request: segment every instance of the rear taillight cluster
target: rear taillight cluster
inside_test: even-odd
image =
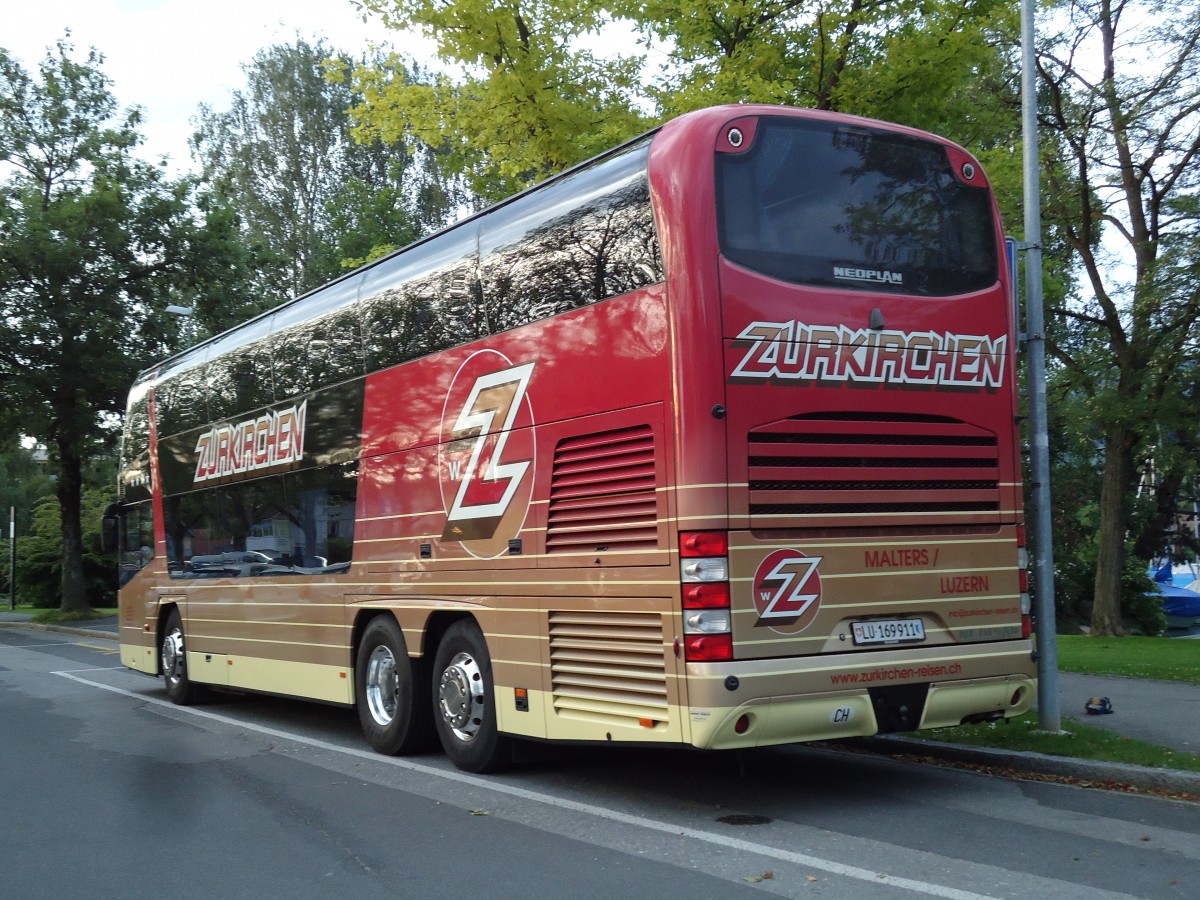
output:
[[[690,662],[732,660],[733,654],[728,548],[728,534],[724,532],[695,532],[681,534],[681,581],[684,624],[684,659]]]
[[[1026,531],[1024,525],[1017,525],[1019,581],[1022,638],[1031,637],[1032,631],[1031,599],[1029,589],[1029,559],[1027,550]]]

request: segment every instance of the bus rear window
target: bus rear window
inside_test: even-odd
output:
[[[945,149],[939,144],[904,135],[853,125],[767,117],[760,119],[752,147],[741,153],[718,153],[716,163],[719,232],[722,253],[733,262],[776,279],[802,284],[928,296],[948,296],[989,288],[998,278],[996,235],[989,190],[969,185],[956,177]]]

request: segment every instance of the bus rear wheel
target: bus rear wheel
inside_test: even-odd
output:
[[[442,639],[435,657],[433,699],[437,731],[446,755],[460,769],[476,773],[495,772],[512,762],[511,740],[498,732],[491,662],[485,640],[477,625],[472,620],[460,620],[449,628]]]
[[[400,627],[390,615],[377,616],[368,624],[358,648],[355,667],[356,705],[363,732],[372,748],[381,753],[392,755],[413,753],[432,747],[434,735],[431,710],[423,700],[427,693],[429,681],[425,661],[410,659]]]
[[[190,705],[199,699],[200,689],[190,681],[187,670],[186,646],[182,622],[178,609],[172,609],[168,616],[163,630],[160,648],[160,666],[164,679],[167,696],[176,705]]]

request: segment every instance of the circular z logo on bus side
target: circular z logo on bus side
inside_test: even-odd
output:
[[[470,555],[489,560],[505,553],[524,525],[532,497],[535,442],[533,410],[527,394],[535,362],[517,365],[496,350],[482,350],[471,355],[458,369],[448,389],[442,415],[438,465],[440,487],[447,518],[441,539],[459,542]]]
[[[823,557],[811,557],[800,551],[792,549],[779,549],[767,555],[758,566],[752,582],[753,598],[760,622],[779,634],[790,635],[801,632],[813,623],[820,609],[822,588],[818,567]]]

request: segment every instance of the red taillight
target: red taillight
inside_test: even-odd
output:
[[[683,585],[683,608],[688,609],[705,609],[726,608],[730,607],[730,591],[728,582],[719,583],[692,583]]]
[[[689,662],[699,662],[728,661],[733,659],[732,634],[711,635],[688,634],[684,636],[685,659]]]
[[[1022,638],[1025,639],[1031,637],[1033,629],[1032,628],[1032,616],[1029,614],[1023,614],[1021,617],[1021,624]]]
[[[680,535],[680,546],[681,556],[686,558],[705,557],[724,557],[728,555],[728,534],[724,532],[693,532]]]
[[[733,659],[731,592],[729,581],[729,541],[727,532],[693,532],[680,534],[680,576],[683,617],[683,648],[685,661],[692,662],[728,661]]]

